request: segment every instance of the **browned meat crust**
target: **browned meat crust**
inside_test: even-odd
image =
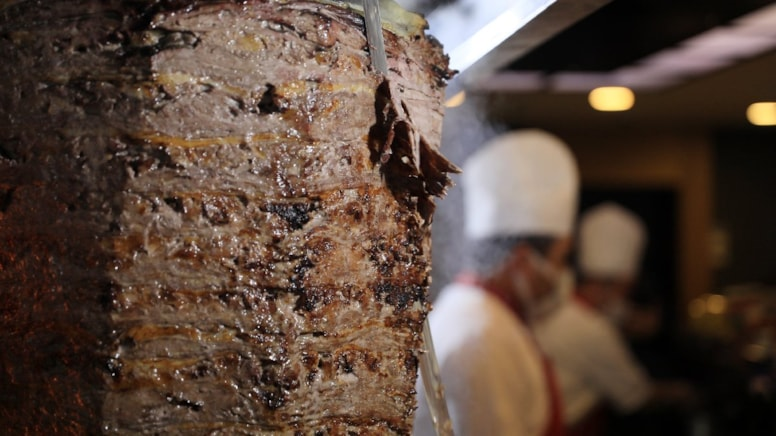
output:
[[[443,87],[450,74],[441,48],[431,38],[386,33],[391,72],[387,81],[371,69],[360,15],[346,9],[307,1],[232,1],[54,0],[0,2],[0,203],[0,424],[16,434],[364,434],[409,433],[415,404],[416,361],[429,281],[431,197],[443,194],[455,167],[438,154]]]

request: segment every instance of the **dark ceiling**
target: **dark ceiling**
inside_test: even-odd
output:
[[[506,89],[472,90],[488,101],[486,112],[492,118],[514,126],[534,126],[557,130],[625,129],[701,129],[709,131],[744,129],[776,130],[772,127],[752,127],[745,117],[747,106],[756,101],[776,101],[776,50],[770,50],[751,57],[738,59],[735,64],[698,75],[686,77],[676,84],[660,89],[637,91],[635,106],[629,111],[621,113],[603,113],[592,110],[587,104],[587,91],[558,91],[547,88],[531,89]],[[538,71],[547,75],[560,72],[605,72],[631,64],[646,56],[674,46],[688,38],[715,27],[724,26],[733,19],[766,6],[776,4],[774,0],[614,0],[508,63],[501,69],[519,72]]]
[[[635,107],[625,113],[602,113],[592,110],[587,103],[587,91],[561,91],[547,87],[521,88],[493,86],[494,81],[484,77],[491,87],[485,89],[471,88],[469,94],[485,98],[488,116],[515,126],[536,126],[552,129],[669,128],[680,128],[713,130],[751,128],[745,116],[747,106],[754,101],[776,101],[776,48],[750,57],[742,57],[732,64],[700,74],[684,76],[678,82],[664,88],[637,90]],[[538,73],[546,78],[565,72],[605,73],[638,63],[641,59],[666,49],[674,48],[684,40],[716,27],[724,27],[733,20],[763,7],[776,4],[776,0],[611,0],[585,17],[553,33],[514,56],[509,56],[491,75],[507,72]],[[478,3],[468,0],[405,0],[414,4],[414,10],[428,15],[445,4],[472,7]],[[558,1],[567,5],[585,4],[584,0]],[[529,41],[546,20],[527,33]],[[518,45],[527,37],[516,35]]]
[[[772,0],[613,0],[584,19],[511,64],[507,69],[550,72],[567,71],[609,71],[634,62],[641,58],[718,26],[722,26],[736,18],[772,3]]]

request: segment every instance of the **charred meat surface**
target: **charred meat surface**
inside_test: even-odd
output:
[[[385,31],[390,73],[386,78],[372,70],[360,14],[333,3],[306,1],[11,0],[0,2],[0,193],[0,425],[11,434],[407,434],[411,431],[422,323],[427,311],[433,197],[443,195],[456,168],[439,154],[444,86],[451,73],[440,45],[424,35]]]

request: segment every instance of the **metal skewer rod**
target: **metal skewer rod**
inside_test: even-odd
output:
[[[369,45],[371,60],[376,70],[384,75],[388,74],[387,58],[382,31],[382,21],[379,4],[379,0],[363,0],[363,5],[365,17],[365,22],[367,41]]]

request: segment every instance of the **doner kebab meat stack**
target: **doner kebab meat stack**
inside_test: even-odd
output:
[[[425,34],[426,21],[382,0],[389,74],[380,74],[372,67],[361,11],[351,3],[334,1],[0,0],[0,271],[0,423],[8,434],[258,434],[325,435],[407,434],[411,432],[422,327],[429,308],[430,232],[435,196],[443,196],[456,167],[439,154],[444,88],[452,74],[440,44]]]

